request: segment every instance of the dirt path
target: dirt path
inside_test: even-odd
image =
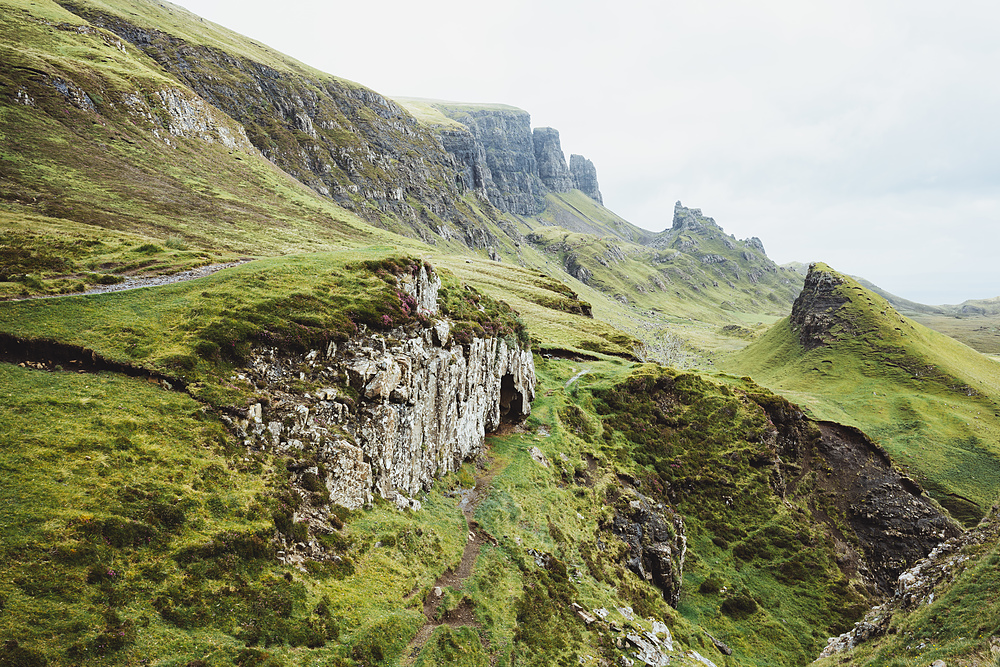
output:
[[[573,383],[591,371],[589,368],[585,368],[582,370],[565,383],[565,389],[568,390]]]
[[[148,287],[154,287],[192,280],[208,276],[220,270],[243,264],[253,260],[244,258],[236,261],[205,266],[174,274],[150,277],[127,279],[121,283],[96,287],[85,291],[67,294],[51,295],[41,295],[21,298],[7,299],[11,301],[17,301],[97,294],[133,290]]]
[[[425,623],[403,652],[400,663],[402,667],[413,665],[420,652],[436,628],[442,625],[453,627],[468,626],[479,627],[472,606],[465,600],[455,609],[446,613],[439,619],[438,614],[443,598],[436,593],[447,588],[460,589],[471,573],[484,543],[497,544],[495,539],[480,528],[473,518],[475,511],[486,496],[495,476],[502,468],[487,452],[486,457],[489,462],[489,468],[475,478],[475,488],[463,492],[458,505],[466,519],[467,527],[467,540],[460,563],[456,569],[445,571],[437,580],[424,601],[423,610]],[[489,650],[484,643],[484,649]]]

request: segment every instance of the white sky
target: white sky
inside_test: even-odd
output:
[[[924,303],[952,303],[1000,295],[1000,83],[1000,4],[977,0],[835,0],[617,0],[511,0],[491,4],[455,0],[326,2],[318,0],[179,0],[188,9],[330,73],[361,83],[386,95],[511,104],[531,113],[532,125],[558,128],[565,154],[580,153],[594,161],[606,206],[637,225],[657,232],[670,225],[674,201],[700,208],[738,238],[758,236],[775,262],[823,260],[840,271],[864,277],[895,294]]]

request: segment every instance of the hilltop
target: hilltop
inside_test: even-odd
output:
[[[802,294],[797,299],[790,314],[728,362],[725,369],[754,377],[756,381],[801,403],[815,416],[857,426],[880,441],[898,463],[929,488],[936,499],[966,521],[976,522],[993,502],[1000,487],[1000,453],[996,448],[1000,411],[997,400],[1000,383],[1000,366],[970,348],[901,315],[886,300],[861,286],[858,282],[819,263],[811,265]]]
[[[996,494],[996,374],[971,350],[911,323],[861,287],[821,265],[806,277],[774,265],[759,238],[736,239],[702,211],[677,203],[659,234],[638,228],[605,206],[596,165],[577,153],[566,160],[556,128],[531,128],[529,112],[505,105],[393,99],[290,58],[168,3],[139,0],[0,0],[0,475],[0,666],[149,664],[201,666],[364,665],[801,665],[892,593],[897,576],[961,528],[941,505],[971,525]],[[173,276],[194,268],[206,276],[128,291],[83,294],[91,288]],[[730,374],[686,370],[743,347]],[[888,415],[866,402],[870,391],[893,406]]]

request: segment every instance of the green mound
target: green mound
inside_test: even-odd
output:
[[[818,418],[855,425],[881,442],[897,462],[930,489],[934,497],[965,522],[976,522],[1000,491],[1000,366],[965,345],[901,316],[885,299],[871,292],[853,280],[820,263],[813,266],[790,318],[781,320],[764,335],[725,363],[726,370],[752,376],[756,381],[799,402]]]

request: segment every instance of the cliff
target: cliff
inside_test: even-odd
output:
[[[591,160],[587,159],[581,155],[575,154],[571,154],[570,159],[570,170],[575,188],[580,190],[592,199],[603,205],[603,197],[600,191],[597,176],[596,168]]]
[[[820,266],[813,264],[809,269],[802,291],[793,304],[789,322],[793,331],[797,332],[800,342],[806,350],[830,344],[834,340],[833,327],[847,323],[836,312],[850,299],[838,290],[846,282],[843,277],[830,271],[826,271]]]
[[[603,203],[598,184],[596,170],[591,162],[578,155],[569,167],[562,149],[558,130],[549,127],[530,129],[530,114],[517,108],[503,105],[483,105],[400,98],[399,103],[416,116],[427,116],[430,109],[441,117],[423,119],[454,158],[462,187],[475,190],[501,211],[524,216],[534,216],[546,209],[545,196],[551,193],[565,193],[577,187],[599,203]]]
[[[138,48],[199,97],[202,107],[206,102],[244,126],[248,140],[268,159],[302,183],[370,221],[382,221],[387,216],[429,241],[439,234],[441,226],[479,224],[478,217],[460,202],[462,191],[456,181],[456,172],[464,168],[432,133],[391,100],[367,88],[309,69],[292,60],[273,60],[273,52],[224,48],[225,41],[198,43],[123,14],[112,13],[111,7],[79,1],[65,0],[61,6]],[[176,105],[165,99],[163,104],[172,116]]]
[[[536,161],[540,178],[545,186],[552,192],[567,192],[574,187],[574,181],[566,162],[561,146],[558,130],[548,127],[534,128],[532,136]]]
[[[504,423],[517,423],[529,415],[534,397],[535,378],[532,354],[499,338],[474,338],[463,344],[453,335],[451,321],[439,316],[437,301],[440,281],[433,272],[422,268],[417,278],[401,277],[401,289],[412,298],[419,313],[433,322],[415,334],[398,329],[387,333],[365,331],[345,342],[295,355],[270,346],[256,349],[242,375],[265,398],[232,424],[247,447],[289,456],[292,481],[305,501],[293,519],[329,531],[330,504],[355,509],[367,504],[376,496],[394,501],[400,509],[421,507],[415,496],[428,489],[435,478],[457,469],[465,460],[482,452],[485,436]],[[316,546],[287,544],[287,553],[310,554]],[[311,503],[311,492],[319,489],[325,492]]]

